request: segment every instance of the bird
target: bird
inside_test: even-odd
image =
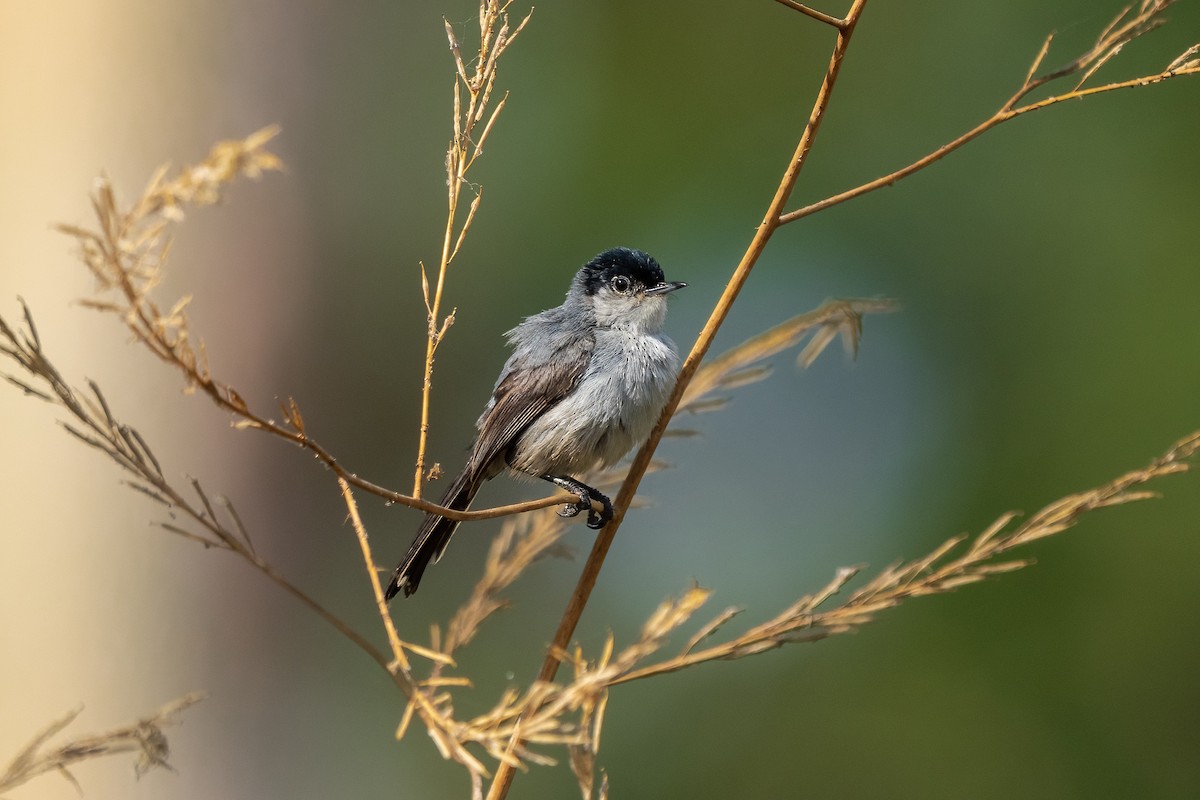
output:
[[[613,518],[611,500],[578,478],[592,470],[612,466],[650,433],[677,379],[680,362],[675,344],[662,332],[669,294],[688,284],[666,281],[660,264],[645,251],[619,246],[596,255],[577,271],[561,305],[528,317],[505,335],[512,351],[500,373],[489,401],[476,423],[477,434],[464,467],[444,493],[440,506],[466,511],[483,483],[506,470],[516,476],[543,479],[575,495],[578,501],[564,505],[557,513],[568,518],[587,511],[587,527],[599,530]],[[384,594],[388,601],[402,591],[407,598],[416,591],[427,567],[440,559],[460,522],[428,512],[407,553],[394,572]],[[593,500],[604,510],[593,509]]]

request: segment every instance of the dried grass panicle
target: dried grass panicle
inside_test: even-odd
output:
[[[22,379],[5,374],[5,378],[31,395],[64,409],[72,420],[62,423],[64,428],[78,440],[104,454],[133,477],[126,485],[170,509],[172,521],[158,523],[162,529],[203,546],[225,550],[239,556],[323,618],[385,669],[405,694],[411,697],[416,690],[407,672],[389,669],[390,661],[373,644],[303,590],[283,577],[267,560],[257,553],[250,535],[228,498],[212,498],[196,478],[189,478],[185,489],[170,478],[143,436],[134,427],[119,421],[96,381],[90,381],[86,392],[73,387],[61,374],[45,351],[30,310],[23,305],[25,329],[15,328],[0,316],[0,352],[24,372]],[[196,528],[190,530],[175,522],[180,516],[190,520]]]
[[[0,792],[15,788],[42,774],[57,772],[72,784],[82,797],[84,791],[69,769],[84,760],[125,753],[136,753],[135,771],[139,776],[156,767],[170,770],[168,741],[162,728],[177,722],[176,715],[202,699],[205,694],[197,692],[183,696],[133,724],[105,732],[77,738],[63,744],[48,747],[48,742],[71,724],[82,713],[82,708],[72,711],[50,724],[32,738],[0,773]]]
[[[841,568],[825,586],[798,599],[780,614],[727,641],[699,649],[699,645],[717,632],[741,610],[728,608],[697,630],[678,655],[641,667],[642,662],[664,648],[673,634],[689,621],[711,596],[709,590],[693,586],[679,598],[666,601],[647,619],[637,639],[618,651],[611,635],[597,658],[587,659],[579,648],[556,656],[574,667],[573,679],[565,684],[535,683],[523,694],[510,689],[491,711],[461,724],[456,730],[459,744],[479,744],[501,764],[550,763],[555,759],[531,748],[535,745],[565,745],[584,797],[591,797],[597,772],[596,761],[609,689],[615,685],[676,671],[701,663],[742,658],[772,650],[790,643],[811,642],[857,629],[909,598],[942,593],[1026,566],[1029,559],[1000,558],[1012,550],[1070,529],[1089,511],[1157,496],[1138,487],[1156,479],[1188,470],[1200,446],[1200,430],[1176,443],[1168,452],[1143,469],[1132,471],[1100,487],[1068,496],[1050,504],[1013,528],[1016,513],[1006,513],[964,547],[965,537],[953,537],[922,558],[889,566],[848,595],[843,603],[826,608],[861,571],[859,567]]]
[[[671,635],[693,617],[711,593],[695,586],[677,600],[664,601],[647,620],[638,639],[618,652],[610,635],[602,652],[592,661],[578,649],[556,655],[574,666],[574,679],[562,686],[541,682],[523,696],[511,691],[495,709],[465,726],[488,751],[503,761],[546,761],[548,756],[530,751],[528,744],[565,744],[584,798],[591,796],[597,771],[596,762],[608,692],[612,686],[676,671],[702,663],[748,657],[794,643],[815,641],[857,629],[909,598],[942,593],[1032,564],[1027,558],[1004,558],[1012,550],[1070,529],[1089,511],[1158,496],[1138,487],[1166,476],[1187,471],[1200,448],[1200,430],[1183,439],[1143,469],[1131,471],[1099,487],[1056,500],[1014,527],[1015,513],[1006,513],[972,540],[954,536],[923,557],[884,568],[837,605],[826,607],[861,573],[861,567],[842,567],[824,587],[800,598],[776,616],[724,642],[700,648],[700,644],[714,635],[741,610],[729,607],[700,627],[677,655],[642,667],[642,662],[665,647]],[[510,737],[506,749],[496,738]]]
[[[447,214],[437,272],[431,295],[429,275],[423,262],[419,263],[422,295],[426,311],[426,355],[423,373],[421,411],[412,495],[420,499],[427,474],[426,462],[433,372],[436,350],[456,318],[456,309],[442,317],[442,303],[448,269],[460,251],[482,202],[482,186],[470,182],[467,177],[476,160],[481,156],[488,138],[506,103],[507,93],[494,107],[491,103],[501,57],[518,37],[532,16],[532,9],[515,27],[511,26],[507,12],[511,0],[479,0],[479,37],[475,56],[465,60],[458,34],[448,20],[443,21],[456,73],[453,89],[453,135],[446,152]],[[464,216],[459,214],[464,186],[474,195]]]
[[[200,524],[203,533],[190,533],[172,524],[163,524],[163,528],[211,547],[253,553],[253,546],[231,503],[223,498],[217,501],[227,513],[218,515],[214,503],[196,479],[188,480],[195,499],[190,499],[167,478],[159,460],[143,436],[133,427],[120,421],[114,414],[99,385],[94,381],[88,381],[88,391],[78,390],[64,378],[44,350],[30,311],[23,303],[25,330],[16,329],[0,317],[0,352],[16,363],[25,373],[26,380],[7,375],[6,379],[23,388],[29,393],[64,409],[72,419],[62,423],[65,430],[85,444],[103,453],[134,478],[127,485],[163,505],[175,509]]]
[[[615,652],[613,639],[609,637],[605,649],[595,661],[585,660],[580,652],[561,653],[560,657],[571,662],[575,669],[574,680],[564,686],[547,682],[536,682],[525,692],[507,691],[490,711],[464,722],[457,728],[460,743],[481,745],[497,762],[519,765],[524,763],[553,764],[557,759],[530,746],[577,746],[575,759],[588,750],[597,751],[608,687],[620,676],[633,669],[640,660],[659,649],[667,637],[693,613],[708,596],[708,591],[695,586],[678,599],[665,602],[645,625],[637,640],[619,652]],[[513,747],[513,736],[519,733],[519,744]]]
[[[834,339],[841,337],[848,353],[856,353],[861,336],[863,315],[896,311],[899,304],[887,299],[848,299],[828,301],[815,310],[796,316],[765,331],[711,360],[699,369],[688,385],[676,411],[676,419],[681,412],[697,413],[722,408],[725,401],[714,393],[735,388],[766,379],[770,374],[770,367],[762,363],[768,358],[796,346],[809,334],[813,336],[797,358],[798,365],[808,367]]]
[[[421,686],[442,690],[430,699],[440,718],[439,748],[452,758],[456,747],[479,746],[500,763],[518,765],[554,761],[550,755],[527,745],[567,745],[574,768],[586,770],[599,746],[599,736],[606,700],[606,687],[655,651],[705,600],[708,591],[693,588],[680,600],[666,602],[645,626],[639,639],[619,653],[612,652],[613,643],[595,662],[588,662],[580,652],[558,654],[576,667],[575,680],[565,688],[549,682],[534,683],[527,692],[508,691],[491,711],[468,721],[456,722],[453,689],[470,685],[465,677],[453,677],[449,663],[434,663]],[[700,371],[684,408],[697,413],[714,408],[717,394],[769,376],[766,360],[811,338],[802,349],[801,366],[806,366],[840,334],[851,352],[857,345],[863,314],[893,310],[895,304],[885,300],[830,301],[815,311],[800,315],[726,352]],[[508,604],[501,594],[537,560],[562,552],[560,541],[568,522],[547,509],[509,519],[491,546],[481,579],[444,629],[436,627],[431,631],[430,648],[449,658],[474,638],[483,623]],[[621,483],[627,467],[620,465],[585,479],[602,490]],[[411,699],[400,731],[406,730],[422,698]],[[522,746],[512,747],[512,735],[519,732]]]
[[[439,650],[446,655],[451,655],[460,647],[470,643],[481,625],[493,614],[508,605],[500,594],[535,562],[551,554],[570,555],[559,543],[566,530],[566,521],[555,514],[542,512],[522,515],[505,520],[498,536],[492,541],[481,578],[475,585],[469,598],[456,612],[447,625]]]
[[[73,237],[79,245],[81,258],[98,282],[98,297],[83,301],[86,306],[119,316],[135,337],[162,358],[182,366],[191,389],[212,382],[202,344],[191,337],[185,312],[191,297],[179,297],[165,311],[149,295],[159,283],[170,250],[169,223],[181,220],[187,207],[216,204],[226,186],[239,177],[259,178],[264,171],[282,169],[278,157],[264,148],[279,130],[274,125],[260,130],[243,139],[217,143],[202,163],[184,169],[167,181],[165,167],[157,171],[138,200],[129,209],[121,209],[113,186],[107,177],[99,178],[91,199],[98,226],[96,230],[69,225],[58,225],[59,230]]]
[[[1047,52],[1053,39],[1053,33],[1047,38],[1027,77],[1026,88],[1030,90],[1066,76],[1083,73],[1071,91],[1078,91],[1105,64],[1118,54],[1129,43],[1135,39],[1158,28],[1166,22],[1164,14],[1177,0],[1141,0],[1140,4],[1126,6],[1101,32],[1090,49],[1062,67],[1039,76],[1035,74]]]
[[[428,511],[439,508],[369,482],[343,467],[338,459],[310,436],[297,401],[290,396],[278,405],[279,421],[272,417],[273,412],[254,409],[237,389],[214,376],[202,341],[190,327],[186,312],[191,297],[176,298],[168,307],[151,297],[162,279],[171,246],[170,225],[182,219],[186,208],[216,203],[227,185],[239,177],[257,178],[265,171],[283,169],[279,158],[265,148],[279,130],[271,125],[243,139],[217,143],[202,163],[184,169],[168,180],[162,167],[150,181],[141,197],[126,209],[120,205],[110,180],[101,177],[92,197],[96,228],[60,224],[59,230],[77,240],[80,258],[97,280],[98,293],[80,304],[116,316],[139,343],[182,374],[187,392],[199,391],[234,418],[234,428],[259,430],[304,447],[337,476],[357,488],[396,503],[414,505]]]
[[[1163,477],[1189,470],[1200,446],[1200,430],[1182,439],[1143,469],[1131,471],[1097,488],[1066,496],[1048,505],[1014,528],[1015,512],[1005,513],[968,543],[966,537],[952,537],[924,557],[887,567],[850,594],[839,606],[821,609],[861,571],[858,567],[844,568],[820,591],[805,596],[777,616],[728,641],[699,650],[689,646],[679,656],[623,674],[613,683],[622,683],[673,671],[703,662],[739,658],[794,642],[810,642],[850,631],[874,620],[878,612],[897,606],[908,598],[943,593],[1030,565],[1029,558],[1002,558],[1012,551],[1074,527],[1086,512],[1157,497],[1157,493],[1137,488]],[[732,616],[728,610],[700,629],[708,637]]]

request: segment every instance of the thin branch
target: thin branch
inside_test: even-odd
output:
[[[168,505],[203,529],[203,533],[195,533],[172,523],[162,523],[163,529],[206,546],[228,550],[252,565],[345,636],[385,670],[405,695],[411,697],[417,690],[410,676],[405,672],[390,669],[388,658],[347,623],[278,572],[250,546],[248,533],[236,514],[230,513],[235,526],[231,529],[219,519],[207,493],[197,479],[189,479],[190,493],[179,490],[166,478],[158,460],[149,456],[151,450],[143,437],[132,427],[122,424],[112,411],[98,385],[90,382],[90,394],[85,394],[69,385],[41,347],[40,339],[35,335],[30,310],[24,306],[27,329],[24,336],[0,317],[0,338],[6,355],[45,386],[43,393],[72,416],[79,427],[64,423],[64,428],[87,444],[101,451],[138,480],[127,483],[134,489]]]
[[[610,547],[670,420],[731,307],[779,222],[779,217],[794,187],[824,116],[848,46],[858,20],[865,9],[866,0],[855,0],[838,35],[825,77],[800,140],[765,216],[742,259],[684,363],[674,388],[653,430],[636,455],[614,504],[614,517],[599,533],[553,639],[550,653],[544,661],[537,681],[550,682],[557,672],[559,661],[554,652],[565,652],[591,593]],[[501,763],[489,791],[489,800],[503,800],[515,774],[509,763]]]
[[[840,30],[844,28],[847,24],[847,20],[835,17],[816,10],[809,7],[794,0],[775,0],[780,4],[797,11],[825,24],[829,25]]]
[[[964,547],[965,537],[953,537],[922,558],[885,568],[836,607],[825,610],[818,609],[839,592],[859,573],[858,568],[843,568],[823,590],[804,597],[776,617],[730,640],[698,651],[690,645],[676,657],[630,671],[611,682],[611,686],[677,671],[700,663],[741,658],[792,643],[811,642],[855,630],[874,620],[879,612],[898,606],[907,599],[946,592],[1030,565],[1032,560],[1008,557],[1013,550],[1072,529],[1084,514],[1094,510],[1159,497],[1156,492],[1138,490],[1140,486],[1166,476],[1189,471],[1200,447],[1200,430],[1176,442],[1167,452],[1142,469],[1131,471],[1097,488],[1070,495],[1050,503],[1019,526],[1009,529],[1017,513],[1006,513]],[[729,619],[727,610],[703,627],[694,640]]]
[[[447,179],[447,212],[437,276],[431,301],[429,297],[428,280],[422,269],[423,290],[427,311],[427,340],[423,370],[421,408],[417,452],[414,470],[412,497],[420,500],[426,475],[427,449],[430,418],[433,373],[436,350],[454,318],[453,312],[442,320],[441,315],[443,295],[448,269],[459,252],[476,216],[482,196],[482,188],[476,187],[464,221],[458,222],[462,188],[469,185],[465,176],[483,150],[483,146],[507,100],[507,93],[489,114],[489,102],[496,78],[499,59],[526,26],[532,14],[532,9],[513,30],[509,28],[508,0],[480,0],[479,14],[480,36],[477,55],[472,61],[475,72],[469,73],[461,51],[461,45],[452,25],[444,19],[448,43],[456,69],[453,110],[453,137],[447,150],[445,164]],[[488,115],[480,135],[475,136],[475,128]],[[467,94],[465,110],[463,104],[463,91]]]
[[[102,292],[116,296],[111,300],[86,299],[82,305],[117,316],[136,339],[159,358],[182,373],[188,390],[202,392],[222,410],[236,417],[234,428],[259,430],[305,448],[338,477],[354,487],[390,502],[462,521],[493,518],[561,504],[565,494],[489,509],[459,511],[390,490],[364,479],[342,466],[336,457],[308,434],[298,405],[292,397],[280,407],[282,422],[254,410],[236,389],[214,378],[206,363],[202,342],[190,329],[186,313],[187,297],[177,300],[165,314],[148,295],[162,280],[168,248],[167,224],[181,219],[188,205],[215,203],[225,185],[240,176],[254,176],[281,166],[277,157],[264,148],[278,130],[271,126],[238,141],[219,142],[201,164],[186,168],[168,182],[163,169],[154,175],[142,197],[128,210],[119,209],[114,189],[107,178],[101,178],[92,196],[98,227],[95,231],[76,226],[60,225],[59,230],[77,240],[82,260],[99,282]],[[10,376],[8,380],[30,394],[39,391]],[[475,216],[473,204],[466,224]]]
[[[1135,16],[1121,24],[1130,9],[1123,12],[1109,25],[1090,50],[1063,67],[1041,76],[1036,75],[1051,45],[1053,35],[1047,37],[1030,66],[1021,87],[990,117],[955,139],[905,167],[854,188],[780,215],[779,224],[786,224],[895,183],[929,166],[999,125],[1022,115],[1061,103],[1119,90],[1154,85],[1176,77],[1200,74],[1200,61],[1190,61],[1200,45],[1194,46],[1173,61],[1163,72],[1089,88],[1082,87],[1094,73],[1133,39],[1153,30],[1163,22],[1161,15],[1175,0],[1156,0],[1145,4]],[[1083,72],[1083,77],[1068,91],[1021,105],[1021,101],[1032,92],[1051,82]]]
[[[395,662],[395,668],[411,674],[411,666],[404,652],[403,644],[398,635],[391,617],[379,578],[379,568],[372,556],[367,533],[363,525],[350,486],[340,477],[338,483],[340,487],[343,500],[347,507],[348,515],[357,538],[370,584],[374,593],[376,608],[385,629]]]
[[[614,504],[614,518],[599,534],[574,594],[553,641],[553,647],[565,648],[572,634],[593,587],[608,550],[665,429],[736,298],[778,224],[778,217],[793,189],[824,116],[855,26],[865,7],[867,0],[856,0],[847,16],[847,24],[840,29],[826,75],[801,138],[762,223],[685,361],[674,389],[655,427],[638,453]],[[551,680],[557,670],[557,659],[547,658],[538,679]]]

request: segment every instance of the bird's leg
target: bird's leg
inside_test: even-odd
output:
[[[548,481],[578,497],[579,501],[573,504],[565,504],[558,514],[564,517],[574,517],[584,510],[588,510],[588,517],[587,524],[590,529],[601,529],[613,516],[613,509],[609,498],[593,488],[571,477],[563,476],[543,475],[542,479]],[[599,501],[603,507],[603,512],[596,512],[592,507],[592,500]]]

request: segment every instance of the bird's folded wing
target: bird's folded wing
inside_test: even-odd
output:
[[[560,351],[552,365],[512,363],[495,388],[492,402],[479,421],[479,433],[469,461],[474,469],[482,471],[509,447],[530,424],[574,390],[587,368],[591,354],[591,347],[576,347],[576,353],[567,354]]]

